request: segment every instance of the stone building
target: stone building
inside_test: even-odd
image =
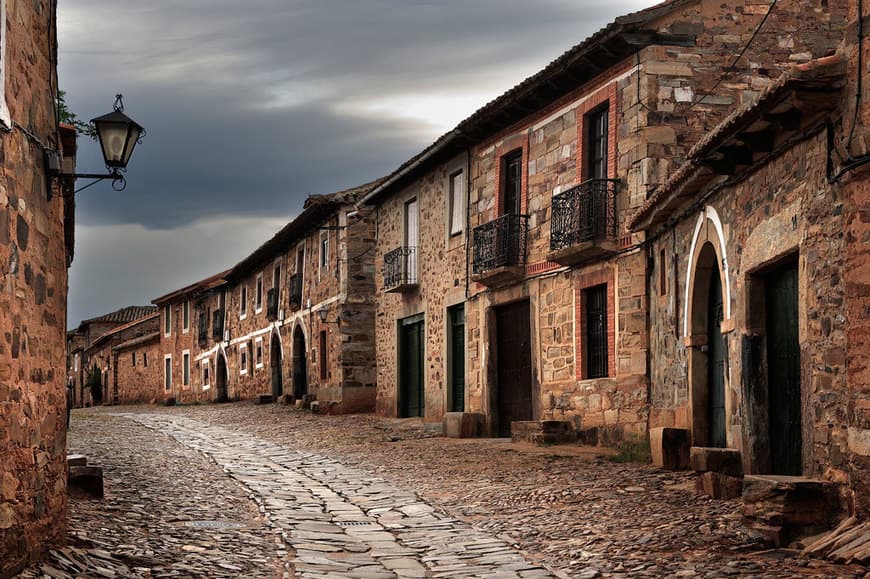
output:
[[[226,284],[220,288],[220,307],[223,321],[222,335],[206,332],[208,344],[193,358],[200,368],[210,368],[209,379],[214,383],[216,399],[242,399],[271,394],[275,398],[287,394],[298,400],[315,401],[322,411],[346,413],[370,410],[374,407],[375,383],[373,332],[374,314],[373,218],[356,209],[356,202],[375,185],[369,184],[335,194],[309,197],[301,214],[259,248],[225,274]]]
[[[146,402],[161,398],[162,394],[157,382],[143,384],[135,381],[140,373],[147,377],[153,373],[148,369],[149,363],[152,369],[158,362],[154,357],[159,354],[151,343],[157,334],[160,323],[160,315],[157,311],[128,323],[116,327],[96,338],[82,353],[87,375],[97,374],[100,378],[101,389],[98,399],[100,403],[110,405],[134,402]],[[145,342],[151,346],[132,350],[131,355],[139,354],[141,371],[127,368],[128,358],[120,359],[121,352],[126,352],[132,341],[134,346],[141,345],[143,337],[149,339]]]
[[[170,293],[152,301],[160,310],[160,349],[159,362],[161,370],[158,375],[162,400],[174,400],[181,403],[204,402],[216,399],[227,399],[211,389],[212,371],[207,362],[200,362],[202,352],[210,347],[212,341],[223,338],[223,305],[225,297],[225,271]],[[208,332],[210,326],[217,334],[211,337]]]
[[[852,23],[842,54],[799,66],[766,91],[756,104],[740,109],[694,146],[685,164],[644,205],[634,217],[631,228],[649,232],[648,258],[652,262],[650,308],[652,368],[650,425],[660,445],[662,428],[687,430],[694,457],[733,455],[737,472],[712,471],[718,475],[796,475],[839,484],[845,510],[870,515],[867,491],[870,479],[870,431],[867,360],[868,281],[870,274],[870,189],[864,167],[869,161],[867,146],[867,77],[858,112],[855,107],[860,62]]]
[[[90,406],[95,403],[91,392],[86,386],[92,366],[86,356],[85,352],[97,338],[111,330],[156,313],[157,309],[152,306],[129,306],[109,313],[82,321],[77,328],[67,333],[67,379],[73,386],[74,407],[81,407]],[[95,402],[101,403],[102,399]]]
[[[788,67],[835,51],[846,23],[845,6],[821,1],[778,5],[764,24],[769,33],[756,36],[748,53],[732,68],[732,62],[766,15],[770,4],[744,0],[716,3],[676,0],[622,17],[477,112],[403,166],[365,198],[377,208],[377,285],[381,292],[377,322],[378,411],[386,415],[423,416],[426,421],[440,421],[447,411],[465,412],[469,430],[509,436],[512,423],[548,420],[562,421],[594,442],[646,435],[649,406],[648,267],[643,234],[630,232],[626,225],[652,192],[682,163],[693,143],[735,108],[754,101]]]
[[[73,258],[73,219],[72,182],[49,179],[44,164],[45,151],[62,153],[64,169],[74,170],[76,132],[70,127],[58,125],[55,104],[57,80],[55,18],[49,2],[1,2],[0,7],[0,143],[0,365],[0,545],[0,577],[10,577],[57,542],[64,540],[66,508],[66,377],[64,336],[66,331],[67,268]]]

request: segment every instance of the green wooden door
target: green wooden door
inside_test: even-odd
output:
[[[800,351],[798,329],[798,275],[797,264],[792,264],[770,274],[766,281],[766,313],[768,376],[769,427],[772,473],[784,475],[802,475],[802,463],[800,363]]]
[[[709,387],[708,402],[709,446],[724,448],[727,443],[726,434],[725,389],[724,379],[726,358],[725,353],[725,344],[721,329],[721,323],[723,319],[723,301],[721,279],[717,268],[714,268],[711,276],[708,307],[708,383]]]
[[[465,304],[453,307],[448,310],[448,341],[448,361],[450,389],[449,412],[464,412],[465,407]]]
[[[423,416],[425,408],[423,367],[424,357],[424,322],[422,316],[416,316],[400,321],[399,334],[399,382],[398,403],[399,417],[408,417]]]

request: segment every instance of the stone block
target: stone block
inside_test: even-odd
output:
[[[742,475],[742,459],[740,451],[734,449],[701,447],[691,447],[690,452],[690,462],[692,470],[702,473],[705,472],[715,472],[731,476],[738,477]]]
[[[77,492],[97,498],[104,498],[103,470],[101,467],[89,466],[76,466],[69,469],[68,486],[71,491]]]
[[[545,420],[543,421],[526,421],[512,422],[511,427],[511,437],[513,442],[525,442],[543,445],[571,442],[576,440],[576,434],[571,423],[567,421]]]
[[[163,400],[164,407],[165,406],[175,406],[176,404],[176,398],[174,397],[168,397]]]
[[[649,432],[652,458],[653,464],[658,467],[670,470],[684,470],[689,468],[689,460],[690,438],[688,430],[673,428],[653,428]]]
[[[484,415],[479,413],[459,412],[449,412],[444,415],[443,422],[443,430],[445,435],[450,438],[475,438],[483,436],[484,430]]]
[[[72,454],[67,456],[67,462],[70,468],[75,467],[87,466],[87,457],[83,455],[77,454]]]
[[[742,493],[742,479],[739,477],[731,476],[716,472],[702,472],[696,480],[696,489],[715,499],[732,500],[740,497]]]
[[[839,485],[831,482],[794,476],[760,475],[748,475],[744,478],[742,515],[744,525],[777,546],[786,546],[796,540],[821,533],[833,527],[844,514],[839,499]]]
[[[255,403],[260,405],[265,404],[270,404],[274,401],[274,397],[270,394],[261,394],[255,399]]]

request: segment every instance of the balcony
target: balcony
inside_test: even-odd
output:
[[[215,310],[213,313],[212,334],[212,338],[216,341],[223,341],[224,333],[224,318],[222,310]]]
[[[384,292],[401,292],[416,288],[418,284],[417,271],[417,247],[400,247],[384,255]]]
[[[569,266],[586,261],[611,255],[618,250],[616,207],[616,193],[621,181],[606,179],[594,179],[585,182],[553,198],[552,207],[550,251],[547,260]]]
[[[474,246],[472,280],[490,286],[496,286],[522,279],[525,274],[527,243],[528,215],[506,214],[490,222],[474,228]]]
[[[199,315],[198,330],[198,346],[201,348],[205,348],[208,343],[208,316],[204,313]]]
[[[301,274],[298,273],[291,276],[289,282],[289,302],[292,309],[296,310],[302,307],[302,283],[303,279]]]
[[[278,291],[276,288],[268,289],[267,296],[267,319],[270,321],[276,321],[278,318]]]

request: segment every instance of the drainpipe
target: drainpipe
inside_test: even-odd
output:
[[[647,382],[646,386],[648,415],[647,420],[647,432],[649,433],[650,424],[649,415],[649,411],[652,407],[652,342],[651,330],[652,288],[653,290],[652,276],[655,253],[653,244],[647,244],[647,253],[645,283],[646,306],[645,311],[645,328],[647,339],[646,364],[646,376]]]
[[[471,189],[472,183],[470,172],[471,166],[471,149],[467,147],[466,152],[466,213],[465,242],[466,257],[465,270],[465,296],[466,302],[469,298],[470,292],[470,212]]]

